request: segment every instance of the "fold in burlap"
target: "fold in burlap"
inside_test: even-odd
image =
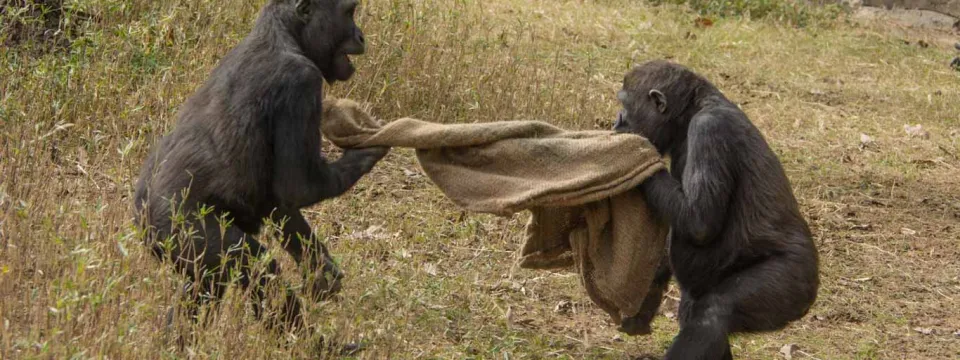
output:
[[[588,295],[618,323],[638,312],[646,294],[663,251],[667,226],[653,219],[636,186],[664,166],[658,153],[646,139],[632,134],[619,134],[608,131],[566,131],[544,122],[534,121],[510,121],[468,124],[438,124],[410,118],[403,118],[381,125],[356,103],[345,99],[329,99],[324,102],[322,132],[326,138],[341,148],[357,148],[379,146],[414,148],[424,173],[455,203],[467,210],[504,215],[530,209],[532,216],[527,227],[519,266],[532,269],[553,269],[577,265]]]

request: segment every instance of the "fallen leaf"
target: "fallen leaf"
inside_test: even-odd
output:
[[[423,270],[427,273],[433,276],[437,276],[438,270],[437,265],[436,265],[432,263],[427,263],[423,265]]]
[[[907,228],[901,228],[901,233],[904,235],[912,236],[917,234],[917,232],[918,231]]]
[[[672,312],[668,311],[666,312],[664,312],[663,315],[669,319],[674,320],[672,319],[676,319],[676,314]]]
[[[935,159],[923,159],[911,160],[910,162],[917,165],[920,167],[925,168],[932,167],[941,163],[944,161],[944,157],[939,157]]]
[[[954,332],[953,335],[959,337],[960,337],[960,330],[958,330]]]
[[[711,19],[703,17],[697,17],[695,20],[695,24],[696,26],[704,28],[709,27],[713,25],[713,21]]]
[[[924,335],[930,335],[933,333],[933,329],[931,328],[927,328],[915,327],[913,330],[918,332]]]
[[[530,318],[522,318],[524,319],[519,319],[515,321],[514,320],[514,324],[523,326],[528,327],[532,326],[534,324],[535,320]]]
[[[852,226],[851,229],[852,230],[868,231],[873,229],[873,226],[870,224],[858,224]]]
[[[554,312],[561,313],[568,313],[572,308],[572,303],[566,300],[562,300],[554,307]]]
[[[378,225],[373,225],[362,231],[355,231],[348,236],[361,240],[382,240],[389,239],[390,235],[385,232],[383,227]]]
[[[402,170],[405,176],[413,178],[418,178],[422,176],[419,172],[407,169],[408,168],[403,168]]]
[[[784,356],[785,359],[790,360],[793,358],[794,351],[795,352],[799,350],[799,346],[796,344],[790,343],[792,344],[787,344],[781,347],[780,350],[780,354]]]
[[[867,205],[883,207],[889,207],[890,205],[882,201],[875,199],[866,199],[861,202],[866,205]]]

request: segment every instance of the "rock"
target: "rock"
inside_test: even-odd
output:
[[[929,133],[923,129],[920,124],[914,125],[905,124],[903,127],[905,132],[910,136],[919,138],[924,139],[929,139]]]
[[[866,134],[861,133],[860,136],[860,144],[859,148],[862,150],[870,146],[875,142],[873,138]]]
[[[790,343],[792,344],[787,344],[780,348],[780,354],[787,360],[791,360],[793,357],[794,352],[798,351],[800,347],[796,344]]]

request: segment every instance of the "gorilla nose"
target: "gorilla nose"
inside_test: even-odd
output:
[[[356,29],[354,37],[354,42],[356,43],[357,51],[353,54],[363,54],[365,51],[365,38],[361,30],[360,29]]]
[[[339,50],[339,54],[354,55],[359,55],[365,53],[365,39],[362,32],[358,29],[356,29],[352,38],[346,39]]]

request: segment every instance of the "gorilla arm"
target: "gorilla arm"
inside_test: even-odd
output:
[[[339,160],[328,164],[321,154],[321,138],[318,119],[322,113],[320,91],[323,79],[316,74],[289,80],[291,84],[283,88],[276,103],[275,116],[273,120],[274,163],[273,174],[273,191],[281,206],[286,208],[297,209],[312,205],[322,200],[339,196],[348,190],[384,156],[389,149],[383,148],[348,149]]]
[[[717,237],[722,230],[727,218],[727,213],[735,186],[734,168],[735,160],[730,146],[731,132],[724,124],[723,118],[706,112],[701,112],[692,118],[689,126],[688,133],[685,164],[682,176],[682,183],[672,176],[665,170],[660,171],[641,184],[641,189],[653,211],[671,224],[674,234],[680,238],[691,239],[695,245],[704,246]]]

